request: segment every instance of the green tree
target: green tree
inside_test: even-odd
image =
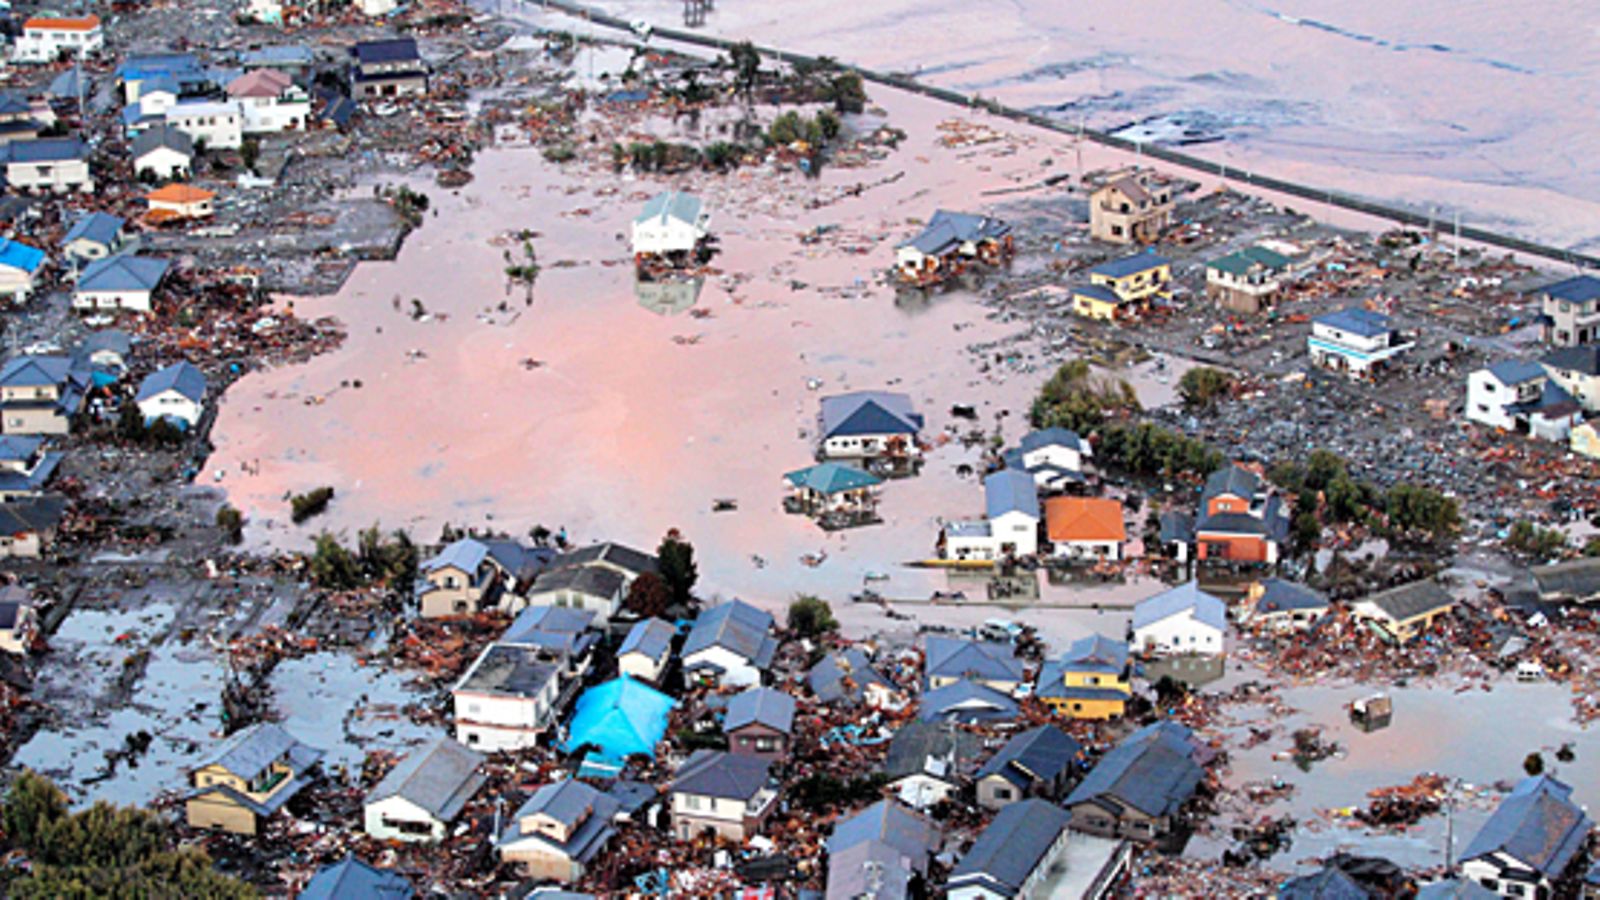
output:
[[[324,531],[317,535],[309,562],[309,568],[312,581],[319,587],[330,590],[350,590],[362,586],[361,568],[357,558],[331,533]]]
[[[1536,777],[1544,772],[1545,767],[1542,756],[1539,752],[1531,752],[1524,758],[1523,767],[1528,776],[1532,777]]]
[[[1433,489],[1399,482],[1385,496],[1385,507],[1391,529],[1401,536],[1418,532],[1436,540],[1448,536],[1458,529],[1460,522],[1459,509],[1456,501]]]
[[[1185,406],[1191,409],[1208,409],[1231,392],[1236,380],[1223,370],[1205,366],[1199,366],[1185,372],[1179,383],[1179,393]]]
[[[761,57],[751,42],[743,41],[734,46],[730,52],[730,64],[735,72],[735,83],[740,93],[748,99],[751,95],[760,75]]]
[[[1078,359],[1062,364],[1041,389],[1030,410],[1030,420],[1035,428],[1061,427],[1084,433],[1092,431],[1103,423],[1109,415],[1120,416],[1139,411],[1140,405],[1130,384],[1120,379],[1096,378],[1086,360]]]
[[[824,99],[833,104],[834,111],[841,115],[860,113],[864,111],[867,99],[863,78],[857,71],[839,72],[831,78],[824,93]]]
[[[334,489],[329,486],[322,486],[308,492],[291,497],[291,517],[294,524],[299,524],[325,511],[334,496]]]
[[[1305,468],[1304,483],[1306,488],[1313,491],[1321,491],[1336,480],[1349,477],[1345,462],[1337,454],[1325,449],[1316,449],[1309,455]]]
[[[243,140],[241,147],[241,157],[244,168],[255,174],[260,152],[260,143],[257,137],[248,137]]]
[[[1557,529],[1541,528],[1526,520],[1518,520],[1511,528],[1505,543],[1508,548],[1537,559],[1547,559],[1560,554],[1567,544],[1566,535]]]
[[[218,509],[216,516],[216,525],[224,534],[227,541],[233,544],[241,543],[243,539],[243,532],[244,518],[241,511],[231,505],[226,504]]]
[[[686,605],[693,600],[692,590],[699,577],[692,545],[685,541],[677,529],[670,529],[656,550],[660,575],[671,593],[674,605]]]
[[[832,613],[830,604],[816,596],[802,595],[794,600],[789,606],[787,614],[788,629],[801,637],[813,639],[838,629],[839,624]]]
[[[652,572],[644,572],[634,579],[624,600],[624,608],[638,616],[664,618],[673,601],[673,592],[661,576]]]
[[[136,404],[130,399],[126,399],[122,402],[119,412],[117,427],[118,436],[124,441],[137,444],[142,443],[146,437],[146,428],[143,415]]]

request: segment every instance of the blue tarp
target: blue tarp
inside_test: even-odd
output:
[[[675,704],[673,699],[628,676],[623,676],[590,689],[578,699],[575,712],[568,729],[569,736],[562,749],[569,753],[587,744],[596,748],[587,759],[608,766],[620,767],[629,755],[642,754],[653,758],[656,745],[664,736],[668,726],[668,714]]]

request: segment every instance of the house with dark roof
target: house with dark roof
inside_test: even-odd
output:
[[[1073,310],[1080,315],[1097,319],[1110,320],[1129,316],[1144,308],[1155,298],[1168,296],[1171,279],[1171,261],[1151,250],[1105,262],[1088,269],[1089,282],[1073,290]]]
[[[580,567],[597,568],[613,572],[623,577],[624,592],[638,576],[646,573],[659,574],[659,560],[653,555],[616,542],[604,542],[572,550],[557,556],[550,564],[551,569],[560,569]]]
[[[446,737],[440,737],[409,755],[391,770],[366,796],[364,804],[365,832],[376,839],[412,842],[438,842],[445,838],[451,825],[487,779],[481,771],[484,756]]]
[[[951,722],[965,724],[1010,722],[1020,715],[1020,705],[1011,695],[974,681],[959,680],[925,692],[920,699],[919,719],[923,721]]]
[[[751,687],[728,700],[723,730],[727,737],[730,752],[779,762],[786,757],[793,728],[795,701],[791,695],[771,688]]]
[[[872,661],[860,647],[851,646],[843,650],[826,653],[807,674],[807,684],[820,702],[830,704],[840,703],[879,709],[898,709],[904,706],[906,699],[903,692],[875,667]]]
[[[1148,728],[1135,733],[1103,756],[1070,794],[1064,804],[1071,815],[1071,828],[1104,837],[1149,841],[1159,839],[1181,822],[1185,806],[1205,775],[1183,730]]]
[[[33,598],[26,589],[11,585],[0,591],[0,651],[22,656],[30,651],[37,633],[38,616]]]
[[[617,833],[613,822],[622,809],[617,799],[573,778],[541,786],[513,815],[510,824],[496,839],[496,846],[503,861],[516,864],[532,879],[568,884],[581,880],[593,862]]]
[[[1017,447],[1005,451],[1002,458],[1006,468],[1023,470],[1033,476],[1040,491],[1058,492],[1083,485],[1094,452],[1088,441],[1070,429],[1053,427],[1029,432],[1021,439]]]
[[[73,308],[80,311],[130,310],[149,314],[152,308],[152,297],[169,270],[170,262],[161,258],[123,254],[95,260],[87,264],[79,276],[73,295]]]
[[[93,192],[94,184],[90,173],[87,145],[78,137],[53,137],[28,140],[13,140],[0,146],[0,169],[8,186],[15,190],[28,190],[60,192]]]
[[[597,565],[584,565],[552,568],[540,573],[522,596],[508,595],[501,606],[515,612],[525,608],[539,606],[567,607],[592,612],[604,619],[614,618],[621,609],[625,594],[626,577],[615,570]]]
[[[1583,410],[1563,383],[1552,377],[1553,373],[1541,365],[1525,360],[1503,360],[1469,374],[1465,416],[1468,420],[1492,427],[1553,441],[1566,442],[1573,426],[1582,420]]]
[[[1150,170],[1130,170],[1111,177],[1090,194],[1090,234],[1096,240],[1117,244],[1153,244],[1169,225],[1173,206],[1173,195],[1169,185],[1156,179]]]
[[[361,100],[388,99],[426,95],[428,91],[429,68],[420,55],[415,39],[409,37],[358,42],[351,49],[350,81],[354,98]]]
[[[321,867],[297,896],[296,900],[412,900],[416,893],[409,881],[397,872],[376,868],[348,854],[344,860]]]
[[[1539,289],[1537,293],[1544,322],[1543,339],[1556,347],[1569,347],[1600,341],[1600,279],[1586,273],[1564,279]]]
[[[1416,900],[1497,900],[1501,895],[1474,882],[1455,879],[1449,879],[1418,886]],[[1585,900],[1593,899],[1585,894]]]
[[[1543,566],[1534,567],[1531,571],[1540,599],[1547,602],[1584,604],[1600,601],[1600,557],[1586,557]]]
[[[1042,667],[1033,695],[1055,712],[1076,719],[1104,720],[1123,717],[1132,692],[1130,655],[1127,643],[1094,634],[1074,642],[1059,659],[1048,662]]]
[[[1054,725],[1043,725],[1013,736],[978,772],[976,786],[977,802],[986,809],[997,810],[1028,797],[1040,797],[1053,801],[1063,798],[1085,753],[1079,743]]]
[[[918,437],[925,423],[922,415],[916,412],[910,397],[906,394],[882,391],[859,391],[845,394],[823,397],[820,402],[820,456],[822,460],[851,460],[866,463],[882,460],[892,469],[915,468],[921,453]]]
[[[30,498],[0,502],[0,557],[39,558],[54,538],[64,513],[66,502],[64,497],[48,494]]]
[[[770,614],[739,600],[732,600],[703,611],[692,626],[680,654],[686,677],[705,683],[731,687],[746,687],[760,684],[777,648],[776,638],[771,634],[775,622]]]
[[[888,788],[903,802],[916,809],[925,809],[956,794],[977,766],[977,759],[982,749],[982,740],[972,733],[943,722],[915,721],[900,727],[891,738],[883,769],[889,781]]]
[[[935,212],[921,232],[896,248],[896,272],[903,282],[921,286],[930,285],[961,274],[975,263],[991,266],[1000,265],[1014,253],[1014,246],[1011,225],[986,215],[956,212],[940,209]]]
[[[892,800],[882,800],[837,823],[827,841],[828,876],[825,900],[854,900],[868,894],[884,900],[909,897],[913,879],[926,878],[932,855],[938,851],[942,838],[938,824]]]
[[[189,827],[220,830],[255,836],[264,821],[275,813],[312,780],[312,770],[325,752],[301,743],[276,723],[257,723],[235,734],[190,770],[191,789],[186,798],[186,816]]]
[[[1276,900],[1375,900],[1375,895],[1340,868],[1330,863],[1315,872],[1288,880],[1280,886],[1276,894]]]
[[[738,844],[758,833],[777,804],[780,785],[771,775],[769,761],[756,757],[709,750],[696,750],[677,771],[670,786],[674,835],[681,840],[689,840],[708,831]]]
[[[1368,622],[1384,636],[1397,643],[1405,643],[1427,631],[1435,622],[1453,609],[1456,601],[1441,585],[1430,579],[1424,579],[1369,595],[1351,606],[1352,615],[1358,619]]]
[[[152,123],[138,132],[132,143],[131,150],[133,169],[137,176],[153,180],[167,180],[186,177],[192,172],[195,149],[194,138],[186,131],[162,119]]]
[[[685,192],[670,190],[653,195],[632,222],[630,243],[636,262],[643,263],[654,260],[667,260],[679,263],[685,262],[700,249],[709,236],[709,216],[700,197]]]
[[[672,641],[677,632],[673,625],[660,619],[650,618],[640,620],[632,625],[616,653],[619,671],[647,683],[659,684],[671,656]]]
[[[931,690],[961,681],[972,681],[1008,695],[1014,693],[1025,680],[1024,663],[1017,657],[1014,646],[1006,644],[931,634],[924,638],[924,675],[927,688]]]
[[[135,401],[147,426],[159,420],[165,420],[185,430],[195,427],[204,415],[206,394],[208,389],[207,380],[198,368],[184,360],[169,365],[145,377],[137,389]]]
[[[1208,476],[1201,493],[1199,510],[1194,523],[1194,538],[1197,559],[1234,564],[1276,564],[1289,531],[1289,516],[1281,497],[1269,487],[1262,477],[1237,465],[1227,465]]]
[[[7,435],[68,434],[73,417],[81,410],[86,391],[91,387],[92,373],[69,357],[58,355],[23,355],[9,358],[0,369],[0,431]]]
[[[1571,797],[1572,787],[1546,774],[1525,779],[1508,795],[1463,851],[1459,867],[1462,877],[1497,892],[1502,897],[1549,897],[1557,881],[1585,864],[1583,852],[1594,823]]]
[[[1005,900],[1035,896],[1067,849],[1069,814],[1052,803],[1037,799],[1027,799],[1007,806],[999,812],[953,869],[946,883],[947,896],[953,900]]]
[[[40,436],[8,435],[0,437],[0,503],[41,496],[65,455],[59,452],[44,450],[45,440]]]
[[[1555,349],[1541,358],[1539,363],[1551,380],[1586,412],[1600,412],[1600,339],[1594,343]]]
[[[444,547],[434,556],[424,561],[421,567],[417,593],[422,617],[433,618],[471,614],[483,607],[496,605],[505,586],[501,569],[490,559],[487,544],[471,537],[460,539]]]
[[[1208,262],[1205,267],[1207,296],[1228,310],[1244,314],[1255,314],[1270,306],[1281,291],[1283,279],[1290,266],[1289,258],[1265,247],[1250,246]]]
[[[1300,584],[1277,578],[1257,580],[1250,585],[1245,594],[1242,621],[1250,627],[1276,633],[1306,630],[1330,611],[1331,605],[1325,596]]]
[[[1199,588],[1195,580],[1143,600],[1135,606],[1130,625],[1133,637],[1133,646],[1141,652],[1154,654],[1215,656],[1224,652],[1227,629],[1227,607],[1223,601]]]
[[[1308,353],[1313,364],[1332,371],[1345,373],[1356,378],[1370,377],[1388,367],[1395,358],[1414,347],[1415,342],[1401,333],[1393,324],[1388,316],[1359,306],[1348,307],[1318,316],[1312,320],[1312,329],[1307,338]]]
[[[580,689],[591,664],[598,635],[589,628],[594,613],[562,607],[530,607],[518,616],[499,641],[486,648],[452,690],[457,739],[468,746],[488,752],[534,747],[540,736],[552,726]]]
[[[61,251],[67,258],[80,262],[88,262],[109,256],[121,249],[123,242],[122,232],[126,221],[120,217],[101,212],[90,212],[79,217],[62,239]]]

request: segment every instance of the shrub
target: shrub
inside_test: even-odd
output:
[[[299,524],[325,511],[333,498],[335,493],[333,487],[323,486],[303,494],[296,495],[291,498],[291,517],[294,524]]]

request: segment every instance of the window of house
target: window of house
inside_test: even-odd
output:
[[[701,809],[701,801],[699,797],[695,795],[685,795],[683,799],[684,807],[690,810],[697,810]]]
[[[1009,800],[1013,798],[1013,792],[1011,788],[1007,787],[999,787],[994,789],[994,795],[996,799],[1003,800]]]
[[[760,752],[774,752],[781,749],[781,743],[778,738],[767,736],[769,737],[758,737],[755,742],[756,750]]]
[[[429,823],[406,820],[397,820],[384,815],[381,822],[385,828],[407,834],[416,835],[429,835],[433,832]]]
[[[475,733],[469,733],[466,737],[466,742],[470,745],[477,745],[479,742],[479,735]]]

